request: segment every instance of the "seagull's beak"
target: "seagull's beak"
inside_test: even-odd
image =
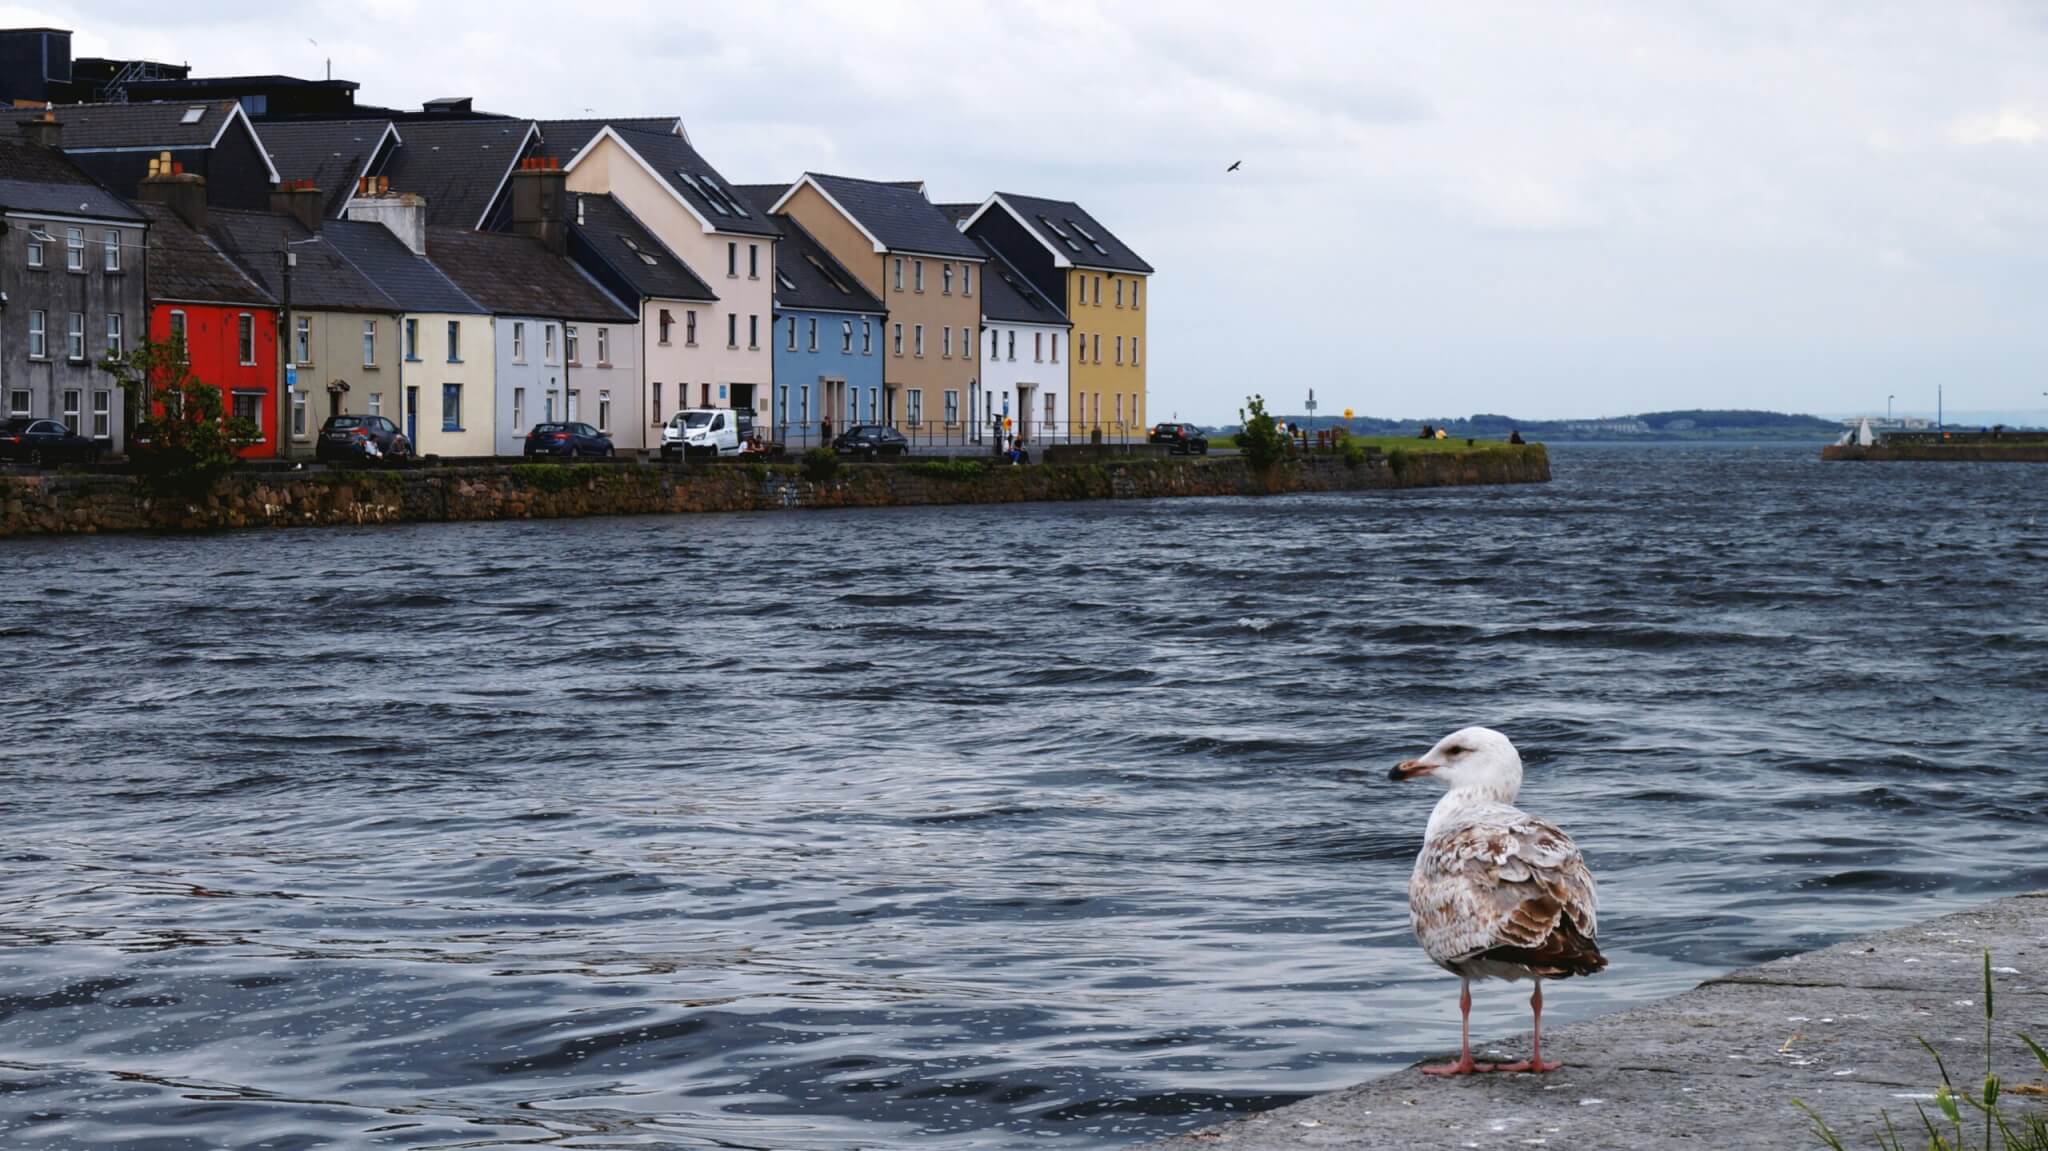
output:
[[[1404,761],[1396,765],[1390,770],[1388,778],[1394,781],[1404,781],[1425,775],[1434,770],[1437,765],[1417,759]]]

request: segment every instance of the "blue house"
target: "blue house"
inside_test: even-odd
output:
[[[782,232],[775,247],[772,412],[774,438],[797,449],[826,443],[845,428],[843,419],[835,421],[832,414],[849,411],[849,396],[880,394],[883,384],[884,305],[792,218],[767,212],[787,188],[777,185],[752,185],[736,189]]]

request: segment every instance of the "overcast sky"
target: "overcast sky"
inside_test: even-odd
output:
[[[187,61],[202,73],[333,73],[362,83],[359,100],[405,107],[439,95],[474,95],[478,107],[530,116],[680,114],[706,157],[736,182],[787,180],[805,169],[929,183],[934,199],[978,199],[995,189],[1077,199],[1154,264],[1148,349],[1152,414],[1221,422],[1255,389],[1292,411],[1312,384],[1327,413],[1597,415],[1680,407],[1758,407],[1827,412],[1930,408],[1941,382],[1951,410],[2048,408],[2048,7],[2013,4],[1385,4],[1314,2],[851,3],[366,0],[221,4],[124,0],[22,6],[0,2],[0,22],[73,28],[75,53]]]

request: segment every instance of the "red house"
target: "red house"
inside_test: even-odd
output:
[[[139,209],[149,216],[148,243],[149,339],[159,343],[183,341],[192,373],[199,381],[219,388],[228,413],[251,419],[263,437],[239,451],[244,458],[271,458],[279,455],[277,400],[280,391],[277,301],[206,237],[206,195],[203,177],[180,173],[148,176],[141,185]]]

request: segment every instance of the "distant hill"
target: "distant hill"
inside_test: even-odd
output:
[[[1520,419],[1502,414],[1480,413],[1464,417],[1428,417],[1393,419],[1355,417],[1347,423],[1353,434],[1383,436],[1417,435],[1424,424],[1444,428],[1450,436],[1497,439],[1518,429],[1525,438],[1555,441],[1606,441],[1629,442],[1727,440],[1826,441],[1841,435],[1841,423],[1811,415],[1765,411],[1691,409],[1640,413],[1628,416],[1556,420]],[[1276,414],[1276,418],[1308,425],[1311,421],[1306,415]],[[1347,422],[1325,417],[1312,422],[1320,429]]]

